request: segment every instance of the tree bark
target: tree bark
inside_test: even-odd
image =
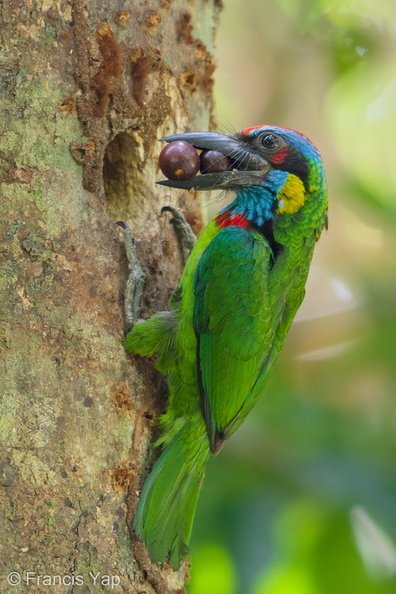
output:
[[[165,307],[170,293],[177,285],[183,262],[168,217],[159,215],[162,205],[180,206],[198,230],[200,223],[199,207],[190,194],[180,197],[153,185],[158,176],[157,157],[161,146],[157,139],[171,132],[210,128],[212,111],[213,40],[220,0],[197,0],[188,4],[177,0],[71,0],[5,0],[0,10],[2,58],[0,106],[1,257],[0,386],[0,592],[183,592],[188,570],[187,563],[177,572],[151,565],[143,545],[134,539],[131,524],[139,489],[153,461],[152,444],[156,434],[156,418],[166,405],[166,384],[149,362],[127,357],[123,347],[124,326],[123,301],[127,269],[122,233],[114,220],[128,221],[132,229],[146,276],[143,316]]]

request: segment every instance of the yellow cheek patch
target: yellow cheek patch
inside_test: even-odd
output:
[[[289,174],[284,185],[277,196],[280,208],[275,212],[278,214],[282,214],[286,213],[291,214],[296,213],[303,205],[305,201],[305,190],[304,185],[300,178],[292,174]]]

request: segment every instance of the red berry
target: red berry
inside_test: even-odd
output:
[[[188,180],[198,173],[200,161],[199,156],[194,147],[190,144],[184,141],[173,141],[166,145],[161,152],[159,158],[159,165],[162,172],[168,179],[175,180]]]
[[[200,170],[202,174],[209,173],[213,173],[222,172],[231,169],[231,161],[228,157],[217,151],[213,150],[203,150],[200,156]]]

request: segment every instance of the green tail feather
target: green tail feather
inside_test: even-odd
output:
[[[168,556],[174,569],[178,569],[182,560],[188,553],[188,548],[199,491],[204,475],[206,463],[209,456],[209,444],[203,420],[196,422],[189,422],[184,425],[169,444],[165,448],[145,483],[139,502],[134,524],[134,528],[138,537],[145,542],[151,558],[153,562],[163,562]]]

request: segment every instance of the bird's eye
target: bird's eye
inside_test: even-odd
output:
[[[273,151],[277,150],[280,146],[281,144],[281,140],[279,137],[272,133],[268,133],[264,135],[263,135],[261,139],[261,142],[264,148],[268,150]]]

